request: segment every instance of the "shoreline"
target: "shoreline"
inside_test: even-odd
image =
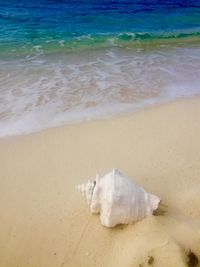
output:
[[[150,104],[137,108],[130,110],[104,116],[95,118],[78,120],[77,121],[67,122],[63,124],[44,128],[30,132],[21,133],[15,134],[9,134],[4,136],[0,136],[0,143],[2,140],[9,139],[18,138],[26,136],[35,135],[48,131],[65,128],[68,127],[75,125],[84,124],[90,124],[90,123],[103,121],[114,120],[122,118],[131,117],[141,113],[147,111],[164,106],[169,105],[176,103],[194,100],[196,99],[200,99],[200,95],[198,93],[197,95],[193,95],[188,97],[181,97],[174,99],[167,100],[163,100],[163,101]]]
[[[87,54],[72,56],[74,55],[57,56],[50,58],[41,57],[23,61],[19,65],[8,61],[1,70],[0,77],[3,81],[1,91],[1,97],[2,107],[0,111],[0,136],[37,132],[46,128],[61,126],[64,124],[79,123],[80,121],[103,118],[110,118],[117,115],[130,113],[145,109],[149,105],[154,105],[166,102],[170,102],[182,98],[193,97],[200,94],[200,48],[180,48],[169,50],[164,46],[163,51],[145,52],[143,50],[134,52],[117,49],[106,50],[101,52],[93,51]]]
[[[92,266],[96,267],[105,266],[128,267],[149,266],[148,261],[153,258],[153,266],[177,267],[188,266],[189,259],[188,254],[190,250],[200,260],[200,224],[199,215],[200,153],[200,97],[190,99],[186,99],[147,108],[141,111],[112,118],[83,122],[44,130],[39,132],[26,135],[12,136],[0,139],[0,204],[1,212],[0,235],[0,265],[6,267],[29,267],[34,266],[43,267],[79,267]],[[84,182],[93,177],[98,173],[103,174],[113,168],[117,168],[151,193],[158,195],[166,206],[166,210],[158,216],[150,216],[139,222],[132,225],[119,226],[112,229],[108,229],[100,225],[99,216],[90,214],[88,206],[83,198],[75,189],[76,185]]]

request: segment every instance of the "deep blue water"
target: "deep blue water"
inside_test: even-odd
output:
[[[108,42],[111,38],[115,38],[114,44],[124,46],[130,45],[134,46],[135,41],[142,43],[151,41],[156,38],[165,42],[170,39],[187,38],[199,39],[200,31],[200,0],[181,1],[173,0],[154,0],[148,1],[124,0],[114,1],[108,0],[104,1],[100,0],[84,0],[80,1],[72,0],[10,0],[4,1],[0,0],[0,49],[4,54],[14,52],[13,49],[26,55],[33,45],[42,45],[45,51],[61,49],[67,51],[82,47],[87,48],[93,46],[106,46],[113,45],[113,42]]]

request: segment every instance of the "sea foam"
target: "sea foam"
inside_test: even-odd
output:
[[[37,58],[32,58],[21,60],[5,61],[1,60],[0,71],[1,96],[0,117],[0,136],[29,133],[51,127],[79,121],[107,117],[126,112],[132,112],[150,105],[168,101],[184,97],[191,97],[200,93],[200,48],[174,48],[169,50],[165,48],[157,51],[136,51],[122,50],[116,48],[100,51],[91,51],[90,53],[47,56],[41,55]],[[41,52],[41,47],[37,47],[38,51]]]

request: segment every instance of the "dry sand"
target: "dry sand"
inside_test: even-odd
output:
[[[196,259],[193,254],[193,263],[188,264],[188,254],[190,250],[200,259],[200,99],[192,99],[151,108],[136,114],[112,119],[87,122],[49,130],[34,134],[23,136],[5,138],[0,140],[0,267],[116,267],[131,267],[160,266],[164,267],[195,266]],[[163,201],[167,206],[159,216],[151,216],[137,223],[127,226],[119,226],[113,229],[108,229],[100,225],[99,215],[91,215],[84,199],[75,189],[75,185],[95,176],[96,172],[103,173],[109,171],[114,167],[120,169],[124,174],[130,177],[147,190],[161,197]]]

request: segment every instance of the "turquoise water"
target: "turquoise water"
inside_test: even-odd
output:
[[[166,0],[162,1],[158,0],[144,1],[127,0],[113,1],[109,0],[105,1],[89,0],[79,1],[73,0],[63,1],[41,0],[30,1],[24,0],[12,0],[4,1],[0,0],[0,23],[1,27],[0,32],[1,56],[9,56],[20,55],[25,56],[32,52],[31,49],[35,46],[42,46],[45,53],[61,52],[68,52],[78,49],[90,49],[98,47],[125,46],[136,46],[158,41],[162,43],[178,42],[182,39],[192,39],[195,41],[200,38],[200,1],[182,1]]]
[[[31,132],[71,122],[114,115],[125,112],[132,112],[145,106],[168,101],[183,97],[190,97],[200,94],[200,0],[192,1],[170,1],[162,0],[141,1],[129,0],[107,1],[87,0],[82,1],[68,0],[12,0],[4,1],[0,0],[0,128],[0,136]]]

